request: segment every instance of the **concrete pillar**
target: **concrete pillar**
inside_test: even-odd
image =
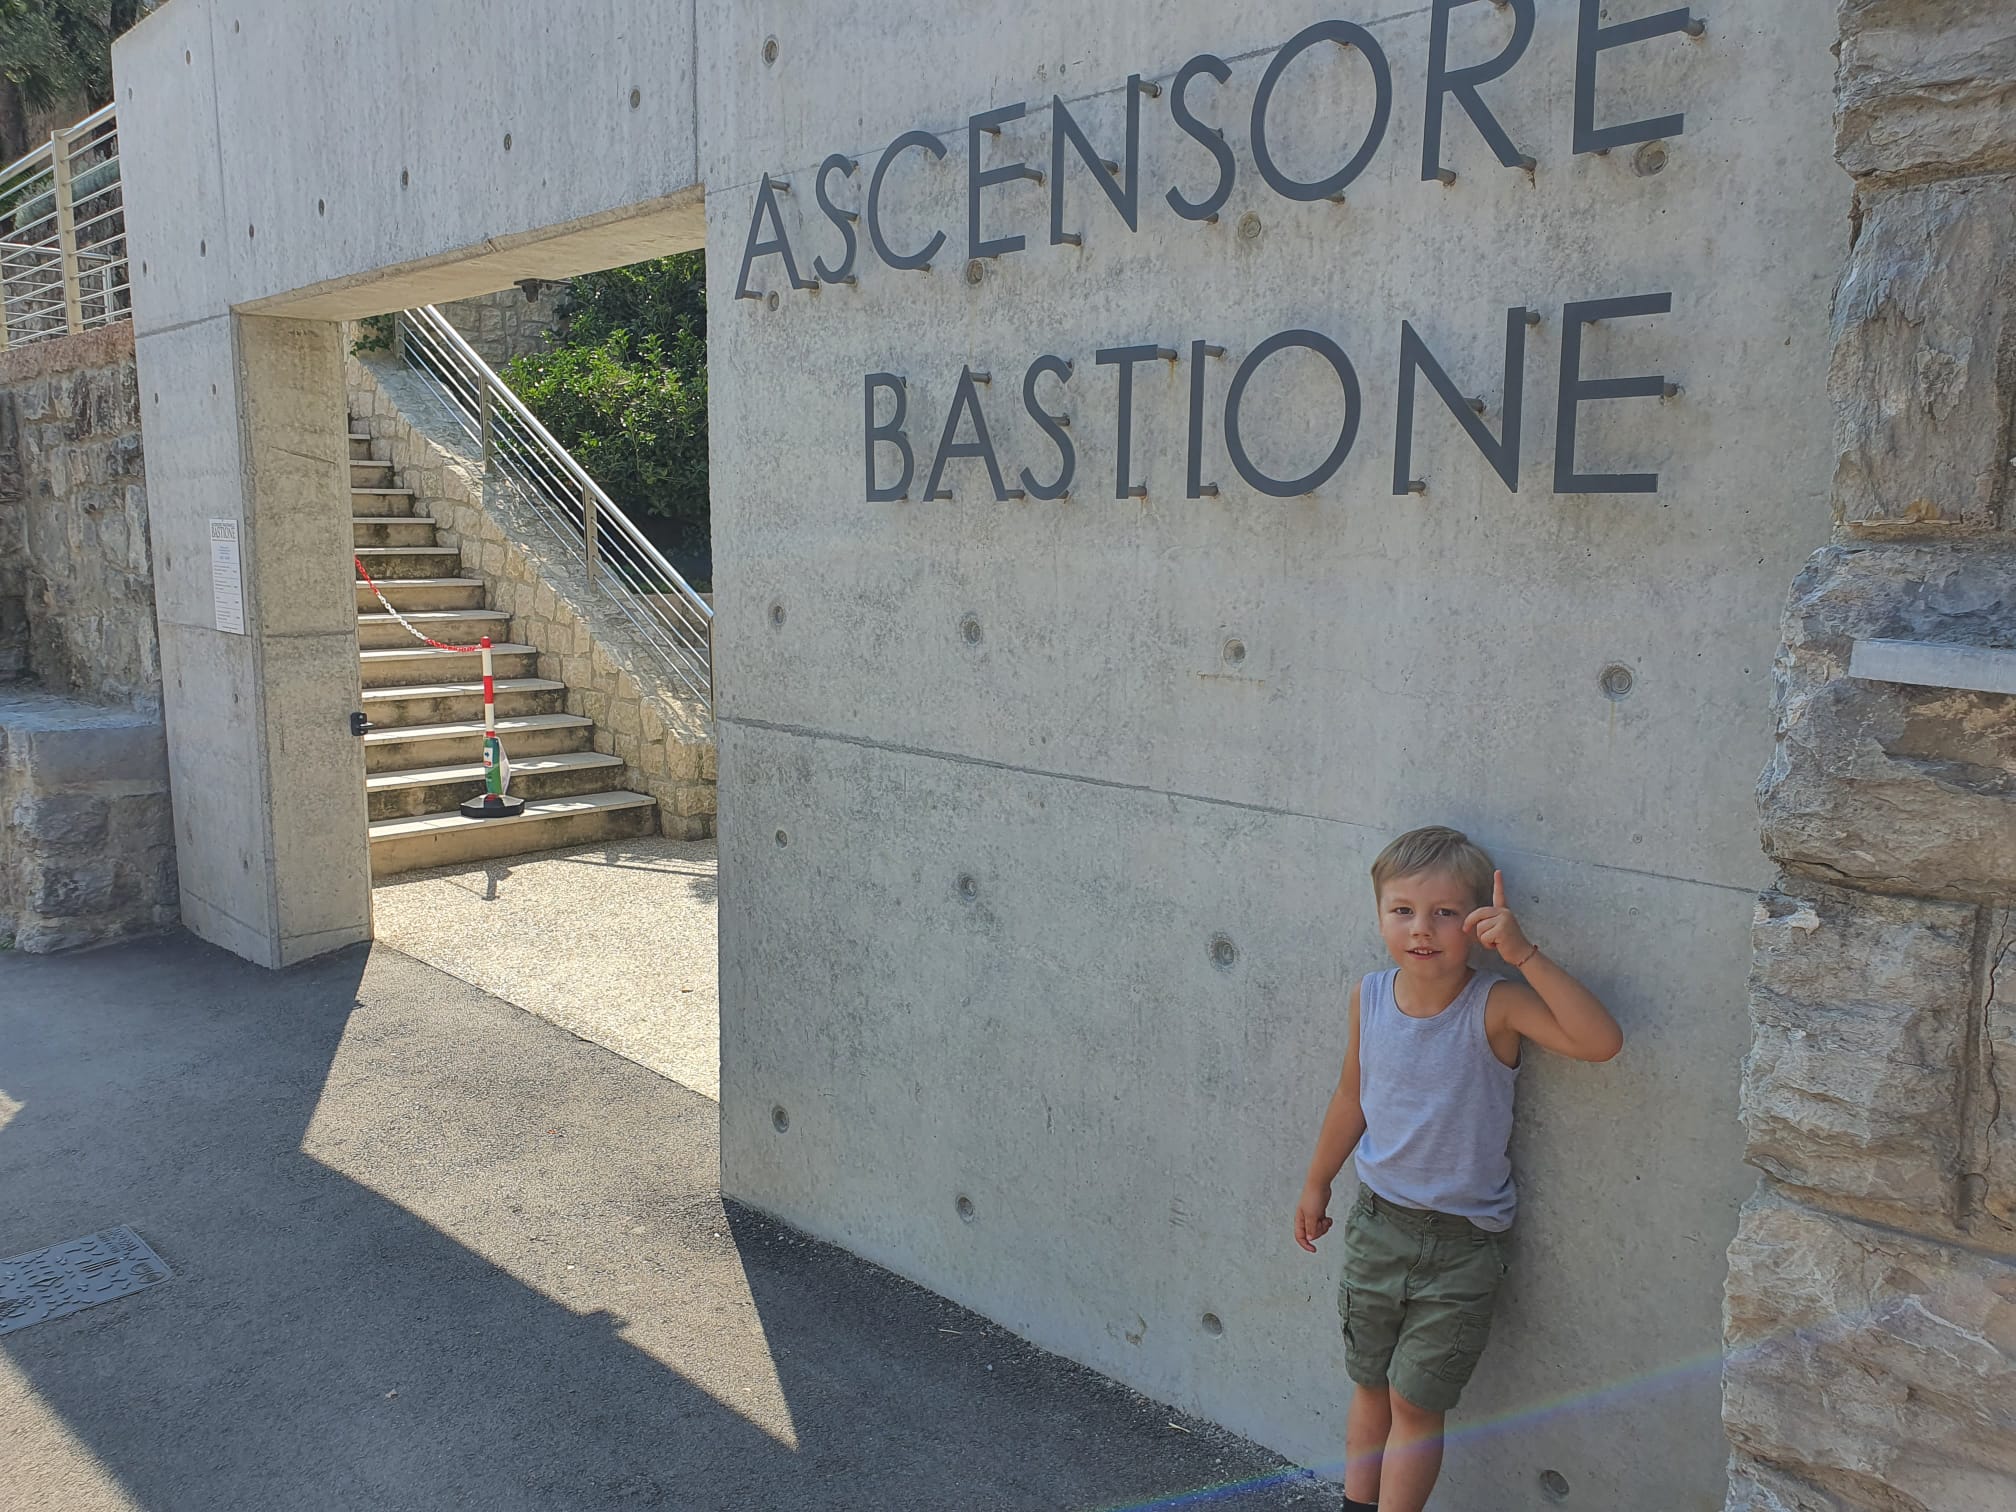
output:
[[[348,731],[348,716],[359,704],[342,352],[337,323],[227,314],[139,335],[137,350],[150,487],[154,559],[184,921],[196,934],[249,959],[278,968],[370,937],[370,894],[361,744]],[[242,584],[242,634],[220,627],[212,522],[236,526]]]

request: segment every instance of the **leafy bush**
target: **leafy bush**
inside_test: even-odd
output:
[[[537,417],[688,578],[709,575],[706,319],[703,253],[693,252],[576,278],[561,306],[562,326],[554,347],[510,362],[502,376]]]

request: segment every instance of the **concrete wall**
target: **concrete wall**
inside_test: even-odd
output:
[[[1366,866],[1391,834],[1430,820],[1463,825],[1494,851],[1534,935],[1607,997],[1632,1038],[1613,1066],[1531,1065],[1516,1145],[1526,1201],[1502,1324],[1460,1420],[1514,1427],[1464,1435],[1451,1452],[1448,1506],[1541,1506],[1544,1470],[1590,1507],[1718,1506],[1724,1481],[1715,1360],[1724,1251],[1750,1186],[1735,1113],[1753,896],[1765,879],[1750,792],[1770,750],[1769,679],[1783,586],[1827,529],[1829,297],[1847,235],[1848,181],[1831,160],[1833,5],[1793,0],[1606,55],[1596,104],[1606,122],[1685,110],[1662,152],[1571,153],[1574,6],[1547,6],[1517,71],[1484,92],[1538,172],[1502,168],[1453,105],[1444,126],[1453,186],[1420,181],[1428,15],[1414,8],[1370,27],[1397,80],[1387,143],[1342,204],[1288,202],[1259,181],[1247,121],[1272,51],[1309,21],[1396,9],[1352,6],[944,9],[898,3],[829,27],[784,4],[745,6],[703,88],[720,649],[724,1180],[729,1191],[927,1283],[1052,1347],[1315,1463],[1338,1460],[1346,1389],[1333,1305],[1338,1256],[1292,1246],[1292,1203],[1340,1056],[1347,985],[1380,964]],[[1298,326],[1335,337],[1361,376],[1365,412],[1350,460],[1310,497],[1264,497],[1227,462],[1220,419],[1232,370],[1268,334]],[[1165,86],[1143,105],[1140,230],[1131,234],[1072,159],[1064,223],[1085,245],[1049,245],[1046,184],[988,190],[986,233],[1027,235],[1028,248],[966,268],[967,116],[1029,99],[985,159],[1050,167],[1048,100],[1059,93],[1108,155],[1121,156],[1128,74]],[[892,270],[864,249],[857,286],[791,291],[779,256],[756,261],[752,299],[731,303],[762,173],[792,181],[778,205],[802,275],[842,250],[812,191],[827,153],[859,156],[832,198],[857,208],[885,143],[916,127],[946,139],[944,163],[910,152],[888,173],[882,214],[900,250],[949,233],[929,273]],[[1423,384],[1409,497],[1391,492],[1401,320],[1408,320],[1499,427],[1506,308],[1539,308],[1529,348],[1523,487],[1510,494]],[[1583,328],[1588,373],[1668,375],[1685,393],[1585,411],[1582,467],[1659,473],[1658,493],[1557,495],[1551,487],[1564,301],[1671,291],[1672,315]],[[1005,468],[1051,476],[1056,454],[1020,407],[1023,370],[1042,352],[1077,363],[1061,398],[1079,454],[1070,500],[995,502],[980,461],[952,463],[949,501],[923,495],[962,364],[993,374],[977,394]],[[1276,100],[1274,152],[1301,177],[1319,178],[1363,128],[1363,62],[1326,46],[1291,69]],[[1338,384],[1319,364],[1286,358],[1252,382],[1245,441],[1280,476],[1310,467],[1338,431]],[[1191,103],[1226,133],[1239,175],[1215,225],[1179,220],[1162,190],[1207,191],[1212,159],[1171,123],[1171,74],[1201,50],[1231,65]],[[904,374],[918,467],[907,502],[863,503],[863,374]],[[1094,352],[1137,342],[1178,351],[1135,377],[1131,472],[1147,496],[1115,500],[1117,371]],[[1190,341],[1227,347],[1207,368],[1206,499],[1185,498]],[[1512,11],[1462,8],[1451,58],[1487,59],[1510,37]]]
[[[557,279],[695,244],[699,234],[690,13],[641,0],[601,6],[554,29],[548,11],[380,0],[267,7],[240,0],[178,0],[133,28],[115,47],[143,421],[152,473],[151,507],[184,919],[202,937],[275,967],[370,936],[362,751],[347,728],[358,697],[340,320],[495,291],[526,277]],[[236,525],[244,558],[245,634],[218,630],[212,603],[211,521]],[[526,38],[538,37],[542,87],[525,88]]]
[[[171,476],[154,508],[189,920],[244,954],[279,963],[363,931],[362,813],[288,801],[309,772],[349,804],[350,603],[342,585],[338,320],[637,260],[697,241],[696,184],[707,184],[721,721],[724,1183],[729,1191],[922,1280],[1048,1345],[1319,1464],[1337,1458],[1345,1387],[1331,1301],[1337,1268],[1289,1245],[1289,1209],[1342,1044],[1342,994],[1377,959],[1363,869],[1390,833],[1433,818],[1465,825],[1496,851],[1533,932],[1611,999],[1633,1040],[1613,1067],[1532,1066],[1517,1147],[1527,1202],[1504,1319],[1450,1462],[1450,1505],[1540,1505],[1543,1469],[1589,1506],[1707,1509],[1722,1495],[1715,1366],[1722,1257],[1747,1187],[1734,1108],[1753,897],[1764,882],[1749,794],[1770,747],[1767,681],[1784,584],[1827,527],[1827,305],[1849,232],[1847,184],[1829,155],[1835,6],[1818,0],[1745,8],[1603,57],[1594,108],[1606,122],[1683,109],[1686,129],[1603,155],[1573,152],[1574,6],[1546,5],[1524,60],[1483,92],[1537,171],[1501,168],[1455,106],[1444,121],[1451,185],[1420,181],[1428,13],[1343,6],[1393,63],[1388,140],[1342,204],[1283,200],[1256,179],[1248,110],[1275,48],[1333,7],[887,5],[813,14],[784,3],[606,4],[544,30],[545,8],[177,0],[118,50],[147,446]],[[1069,358],[1078,474],[1071,501],[994,503],[975,460],[952,465],[950,501],[863,502],[862,375],[906,374],[912,443],[927,470],[963,364],[995,374],[977,394],[1006,463],[1048,475],[1054,453],[1016,404],[1023,367],[1040,352]],[[1364,383],[1357,448],[1311,498],[1266,497],[1227,463],[1219,418],[1230,373],[1269,333],[1306,325],[1343,343]],[[1071,248],[1047,240],[1044,185],[988,190],[988,232],[1028,235],[1026,251],[965,267],[966,118],[1026,98],[1034,113],[982,142],[990,162],[1047,162],[1053,92],[1114,153],[1133,71],[1165,88],[1143,104],[1141,230],[1127,232],[1075,161],[1065,169]],[[762,174],[790,178],[779,212],[804,272],[839,248],[810,191],[828,153],[863,159],[836,197],[855,207],[885,145],[920,126],[947,139],[944,162],[906,154],[882,201],[897,246],[950,233],[928,274],[862,261],[858,285],[791,290],[774,255],[731,300]],[[1505,310],[1532,305],[1522,490],[1508,493],[1423,384],[1409,496],[1392,494],[1394,399],[1403,318],[1500,424]],[[1557,494],[1550,488],[1565,301],[1670,291],[1672,313],[1579,329],[1590,375],[1665,374],[1685,392],[1585,409],[1582,466],[1659,473],[1657,494]],[[1315,178],[1364,124],[1364,49],[1304,57],[1282,82],[1273,147],[1289,171]],[[1291,354],[1253,380],[1246,442],[1280,475],[1310,465],[1339,423],[1335,379]],[[1229,64],[1192,102],[1224,131],[1239,177],[1215,224],[1177,220],[1161,190],[1205,191],[1212,160],[1171,122],[1173,71],[1205,49]],[[202,529],[221,513],[248,535],[249,637],[210,629]],[[1093,353],[1140,341],[1179,353],[1136,377],[1132,470],[1146,496],[1114,499],[1117,372]],[[1205,499],[1184,496],[1190,341],[1226,347],[1206,368]],[[1455,16],[1459,64],[1504,47],[1514,11],[1475,4]],[[523,37],[538,32],[545,84],[522,87]]]

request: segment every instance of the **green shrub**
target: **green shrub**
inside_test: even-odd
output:
[[[561,307],[562,326],[554,347],[510,362],[501,375],[539,419],[675,564],[694,566],[704,578],[709,555],[706,320],[703,253],[692,252],[573,279]]]

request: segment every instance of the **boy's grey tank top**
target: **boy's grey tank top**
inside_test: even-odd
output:
[[[1402,1014],[1393,996],[1397,968],[1364,977],[1360,995],[1360,1099],[1367,1127],[1355,1153],[1360,1180],[1378,1196],[1401,1206],[1463,1216],[1487,1231],[1505,1231],[1516,1213],[1516,1195],[1509,1156],[1517,1068],[1506,1066],[1491,1049],[1485,1027],[1485,1005],[1491,986],[1502,978],[1478,971],[1448,1007],[1430,1019]]]

